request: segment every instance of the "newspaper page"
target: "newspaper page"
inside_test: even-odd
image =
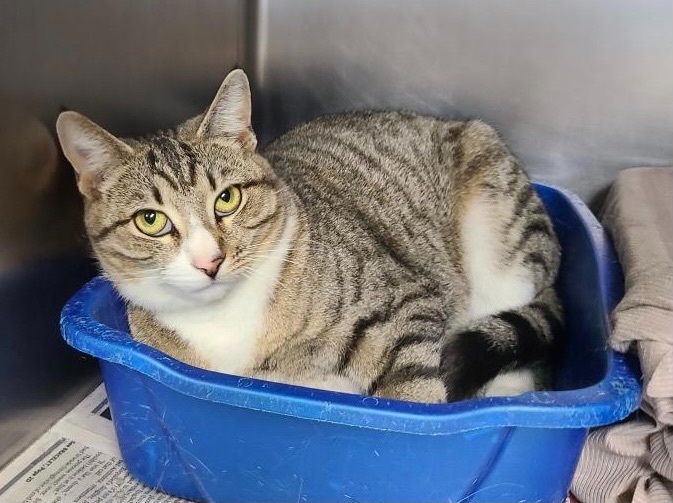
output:
[[[75,408],[0,472],[0,503],[183,503],[188,501],[158,492],[143,485],[131,477],[122,463],[106,397],[104,386],[100,385]]]

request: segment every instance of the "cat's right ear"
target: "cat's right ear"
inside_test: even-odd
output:
[[[79,190],[85,197],[92,198],[98,194],[98,187],[104,175],[105,169],[111,165],[118,164],[121,159],[133,153],[131,147],[108,132],[81,114],[71,111],[61,112],[56,123],[57,135],[65,156],[72,165],[77,175],[77,182]]]

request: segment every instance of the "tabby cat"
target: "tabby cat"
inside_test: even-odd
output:
[[[67,111],[58,118],[57,129],[62,148],[76,171],[78,187],[85,200],[85,223],[93,249],[104,271],[127,301],[132,336],[186,363],[222,372],[338,391],[433,403],[486,395],[513,395],[545,385],[550,356],[562,327],[562,311],[553,288],[561,254],[550,220],[524,172],[493,129],[480,121],[451,122],[405,113],[358,112],[317,118],[283,135],[260,153],[252,129],[249,81],[242,70],[229,73],[208,110],[170,131],[139,139],[118,139],[77,112]]]

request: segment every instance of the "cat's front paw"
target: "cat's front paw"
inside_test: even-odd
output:
[[[437,378],[426,378],[420,379],[410,379],[405,381],[399,382],[384,383],[376,389],[372,396],[421,403],[445,403],[447,398],[445,388],[442,382]]]

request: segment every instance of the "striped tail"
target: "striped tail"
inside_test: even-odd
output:
[[[439,375],[445,386],[448,402],[465,399],[483,394],[488,384],[503,373],[530,369],[535,375],[538,389],[545,378],[545,369],[549,370],[552,356],[563,335],[563,322],[562,307],[552,286],[540,291],[529,304],[475,320],[455,333],[447,334],[441,349]]]

